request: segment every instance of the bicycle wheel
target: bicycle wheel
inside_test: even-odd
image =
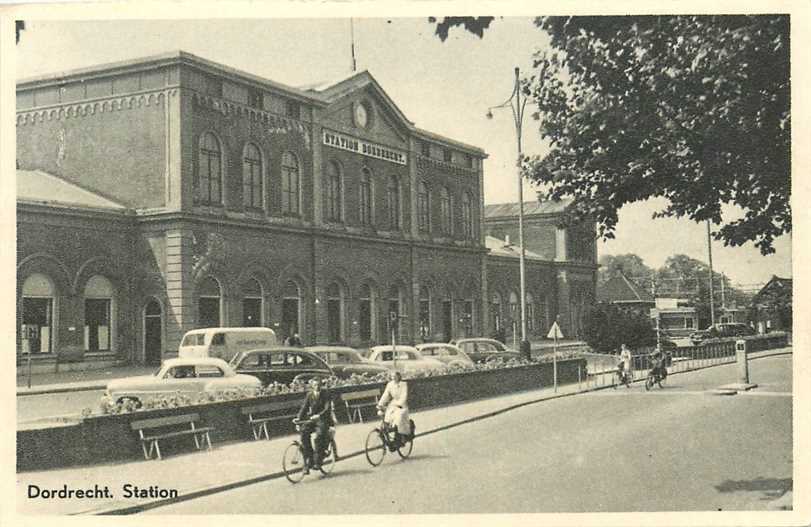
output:
[[[303,479],[304,475],[303,471],[305,460],[301,445],[297,442],[293,442],[285,449],[283,457],[283,468],[286,478],[292,483],[298,483]]]
[[[397,449],[399,455],[403,460],[409,457],[413,449],[413,438],[408,440]]]
[[[645,382],[645,387],[646,391],[650,390],[654,383],[654,379],[652,375],[648,375]]]
[[[382,432],[379,429],[375,428],[367,436],[365,444],[365,454],[368,461],[371,465],[375,467],[381,464],[386,454],[386,447]]]
[[[329,475],[334,468],[335,464],[337,460],[337,447],[334,438],[330,443],[326,456],[322,461],[320,469],[323,475]]]

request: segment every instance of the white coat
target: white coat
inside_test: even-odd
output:
[[[410,426],[408,404],[408,389],[407,385],[404,381],[396,382],[393,380],[388,382],[383,394],[379,400],[378,405],[386,408],[384,419],[389,425],[396,426],[399,433],[407,435],[411,433]]]
[[[622,361],[624,368],[626,372],[631,372],[631,368],[632,358],[630,350],[626,348],[626,349],[622,350],[620,354],[620,360]]]

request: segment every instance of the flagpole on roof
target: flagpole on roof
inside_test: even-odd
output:
[[[352,70],[353,74],[357,71],[357,67],[355,53],[355,46],[354,23],[354,19],[350,18],[351,43],[351,48]]]

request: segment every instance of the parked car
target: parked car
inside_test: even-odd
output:
[[[473,360],[469,357],[455,345],[446,343],[426,343],[415,346],[424,357],[434,358],[448,365],[452,366],[456,365],[461,366],[474,364]]]
[[[433,358],[423,357],[421,353],[415,348],[411,346],[401,345],[396,345],[396,356],[395,353],[395,347],[390,345],[382,345],[371,348],[369,358],[371,362],[382,365],[391,370],[396,370],[404,373],[409,372],[433,370],[441,369],[445,367],[444,363]]]
[[[295,380],[305,382],[313,378],[327,378],[335,375],[329,365],[316,355],[300,348],[284,347],[265,348],[239,352],[231,361],[231,365],[236,372],[251,375],[259,379],[264,387],[273,383],[289,384]]]
[[[261,387],[260,380],[253,376],[236,373],[224,360],[215,358],[177,358],[166,360],[155,374],[117,379],[108,382],[105,393],[114,403],[130,399],[138,405],[147,399],[179,392],[185,394],[223,391],[233,389],[252,389]]]
[[[486,362],[494,360],[502,360],[519,359],[522,357],[520,353],[507,347],[497,340],[486,338],[466,338],[457,340],[451,342],[466,354],[471,359],[475,362]]]
[[[304,349],[316,355],[327,363],[338,378],[348,378],[355,374],[362,375],[364,374],[372,376],[390,371],[387,367],[380,364],[376,364],[364,358],[357,350],[348,347],[334,346],[312,346]]]
[[[713,325],[706,329],[694,332],[689,336],[694,345],[698,345],[707,340],[717,338],[725,338],[755,335],[755,330],[743,323],[722,323]]]

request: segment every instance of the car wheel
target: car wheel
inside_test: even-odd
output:
[[[142,407],[142,403],[139,398],[135,397],[121,397],[116,401],[118,405],[119,404],[124,404],[127,402],[132,402],[136,409],[140,409]]]

